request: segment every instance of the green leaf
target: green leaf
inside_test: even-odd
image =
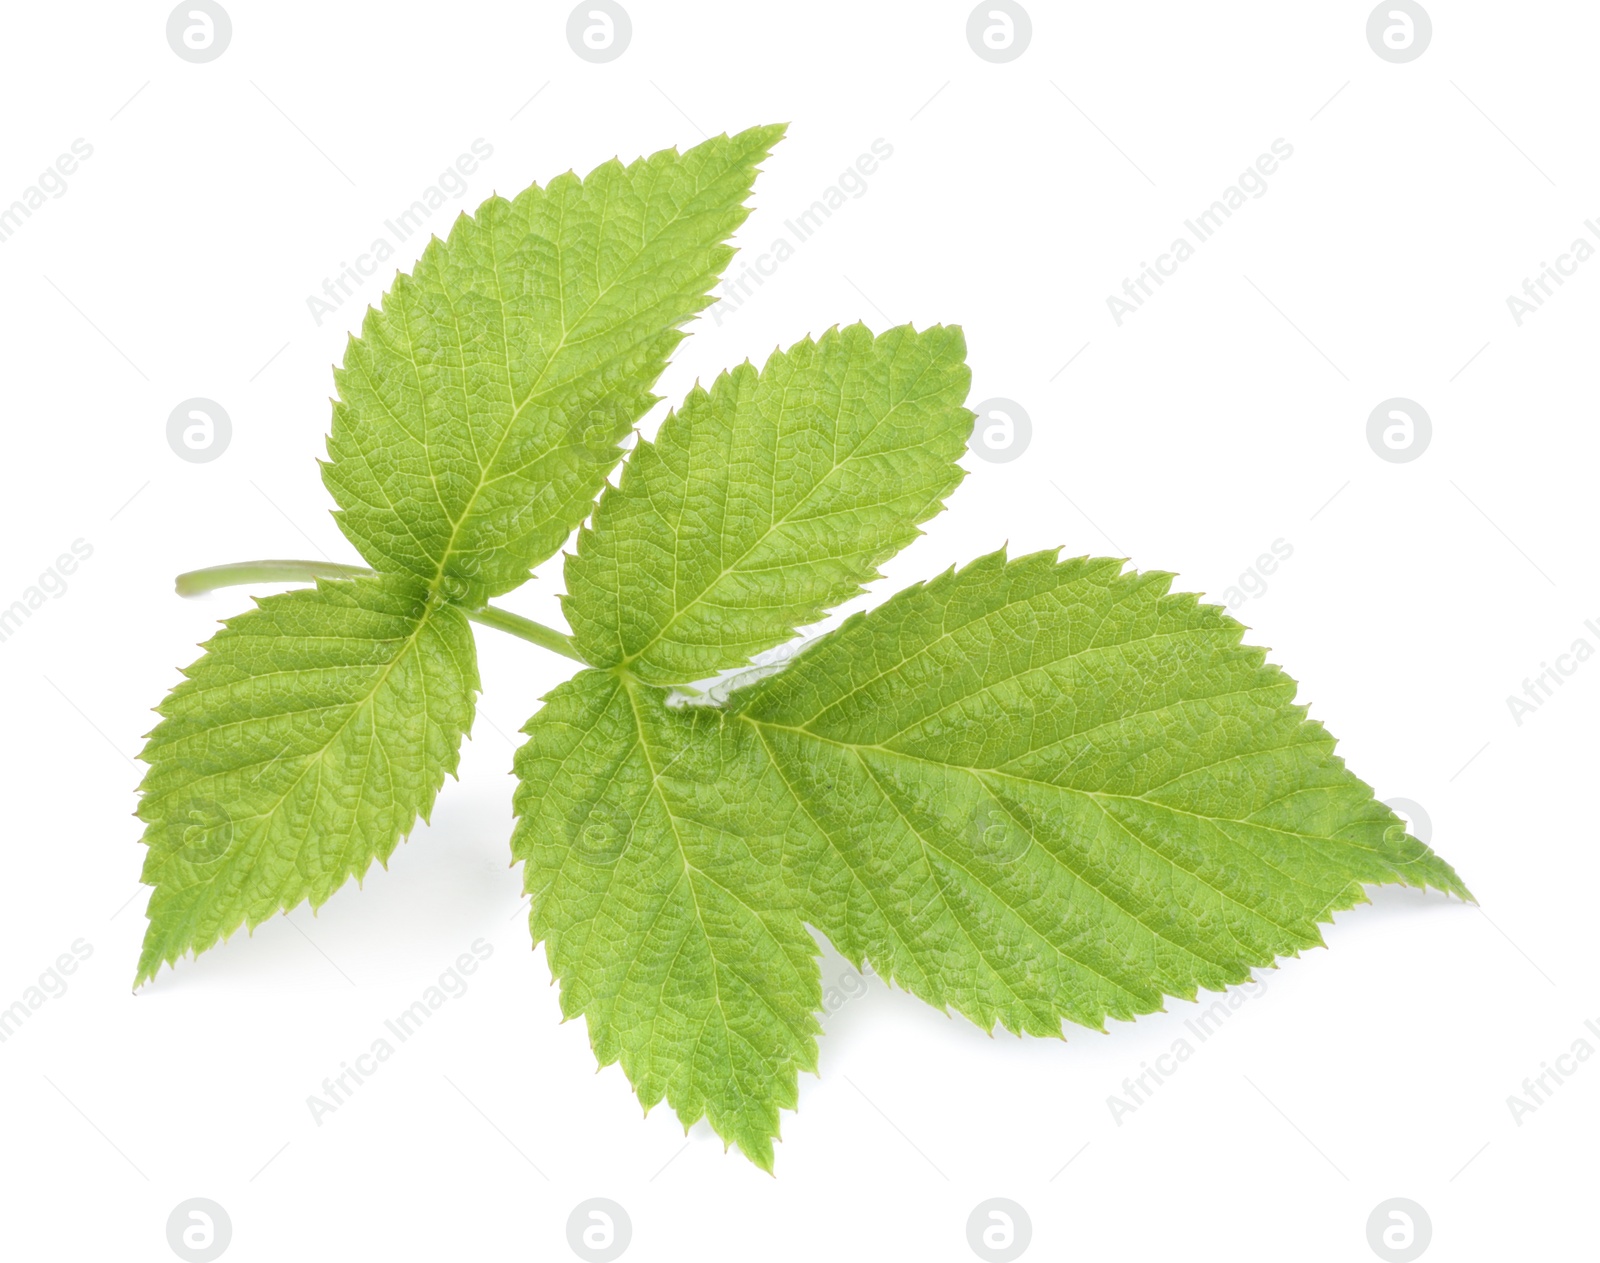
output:
[[[983,1027],[1059,1037],[1064,1019],[1095,1028],[1162,1008],[1163,998],[1221,989],[1321,941],[1318,925],[1365,899],[1364,884],[1431,886],[1471,898],[1459,879],[1333,753],[1334,740],[1293,701],[1296,687],[1222,610],[1168,591],[1170,575],[1122,571],[1121,561],[994,555],[903,592],[816,641],[778,673],[732,693],[729,706],[663,707],[659,693],[622,671],[586,671],[551,695],[518,756],[516,856],[526,862],[535,941],[544,939],[567,1016],[585,1013],[600,1064],[619,1060],[647,1107],[666,1094],[686,1124],[701,1116],[765,1167],[779,1109],[794,1106],[796,1070],[813,1066],[817,979],[806,922],[823,932],[848,959]]]
[[[307,900],[317,907],[351,876],[361,877],[374,859],[384,862],[420,814],[425,820],[446,772],[455,772],[461,737],[471,726],[478,677],[471,631],[461,611],[429,601],[424,585],[412,578],[380,577],[338,581],[262,599],[256,609],[227,621],[158,710],[162,717],[140,756],[148,764],[138,814],[146,822],[143,882],[155,887],[135,986],[189,951],[199,954],[243,925],[254,926]]]
[[[748,362],[718,377],[709,392],[697,387],[663,424],[654,443],[644,443],[627,459],[620,486],[607,489],[566,568],[568,593],[563,602],[579,651],[595,666],[622,666],[641,679],[660,684],[685,683],[710,676],[782,641],[878,576],[877,565],[917,536],[917,524],[936,514],[963,474],[956,465],[971,429],[964,339],[958,328],[900,326],[876,338],[859,323],[773,354],[759,374]]]
[[[416,575],[433,590],[470,605],[519,585],[582,522],[620,453],[617,444],[656,400],[651,391],[688,319],[710,303],[709,291],[734,252],[722,242],[741,224],[757,166],[784,130],[773,125],[707,141],[683,154],[668,149],[625,167],[613,160],[580,179],[570,173],[509,200],[495,197],[455,223],[447,242],[431,241],[412,275],[401,276],[347,347],[323,475],[337,503],[340,528],[376,570]]]
[[[1401,821],[1333,754],[1334,740],[1294,702],[1296,683],[1241,639],[1244,629],[1219,609],[1168,591],[1170,575],[1121,572],[1122,562],[1032,555],[1009,562],[999,552],[899,595],[821,638],[780,673],[732,695],[731,725],[745,725],[791,793],[792,810],[761,808],[790,820],[783,867],[801,914],[857,965],[869,957],[877,971],[933,1004],[962,1012],[980,1026],[1058,1036],[1063,1017],[1090,1027],[1160,1009],[1164,994],[1188,998],[1246,980],[1251,969],[1323,942],[1317,925],[1364,899],[1363,884],[1399,883],[1471,896],[1450,867],[1407,833]]]
[[[517,754],[515,851],[566,1016],[584,1015],[599,1064],[620,1064],[647,1110],[666,1099],[686,1128],[702,1117],[765,1170],[802,1070],[815,1070],[822,996],[815,929],[852,961],[983,1027],[1059,1037],[1066,1020],[1097,1029],[1233,983],[1322,941],[1320,927],[1379,883],[1433,887],[1471,899],[1462,881],[1350,772],[1285,676],[1224,612],[1116,560],[992,554],[849,618],[784,664],[741,675],[693,705],[669,705],[667,691],[748,661],[858,593],[954,489],[972,419],[960,329],[834,330],[699,387],[629,459],[617,488],[604,486],[687,320],[708,305],[760,162],[784,129],[770,126],[488,201],[402,276],[347,349],[323,474],[343,530],[377,572],[312,561],[241,563],[180,575],[181,592],[244,579],[359,574],[266,600],[225,626],[165,702],[142,756],[149,925],[137,978],[360,877],[427,814],[471,724],[478,677],[468,617],[593,664],[548,695]],[[567,567],[570,637],[484,602],[518,585],[592,514]]]
[[[585,671],[556,689],[525,729],[530,738],[516,755],[518,820],[512,851],[524,863],[534,942],[544,941],[565,1016],[586,1015],[592,1045],[601,1066],[620,1061],[647,1111],[665,1097],[686,1127],[703,1117],[761,1167],[771,1170],[779,1108],[795,1108],[798,1070],[814,1070],[821,993],[816,946],[794,911],[778,862],[781,835],[762,825],[764,801],[782,804],[782,786],[748,778],[750,747],[708,711],[668,710],[659,691],[609,672]]]

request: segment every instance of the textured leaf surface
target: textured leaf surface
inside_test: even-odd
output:
[[[344,531],[378,573],[267,599],[226,625],[166,701],[142,756],[149,926],[137,978],[360,876],[426,815],[471,723],[478,676],[467,614],[593,664],[548,695],[517,755],[515,851],[566,1015],[584,1017],[601,1066],[619,1062],[647,1110],[666,1099],[686,1128],[701,1117],[765,1169],[802,1070],[815,1070],[822,996],[813,927],[849,958],[983,1027],[1059,1037],[1065,1020],[1096,1028],[1245,980],[1251,971],[1321,942],[1320,927],[1376,882],[1431,886],[1471,898],[1459,879],[1349,772],[1284,675],[1226,614],[1116,561],[993,554],[854,616],[784,665],[726,681],[694,705],[668,705],[666,690],[741,664],[858,593],[954,489],[971,419],[959,329],[834,330],[697,388],[595,503],[687,320],[707,305],[758,168],[783,128],[767,127],[492,199],[430,246],[348,345],[323,472]],[[523,582],[593,512],[567,568],[572,639],[481,603]],[[300,573],[308,562],[223,566],[228,575]]]
[[[581,653],[596,666],[622,665],[641,679],[664,684],[700,680],[781,642],[877,577],[876,565],[917,536],[917,524],[936,514],[963,474],[956,464],[970,433],[972,414],[962,407],[970,383],[960,329],[898,327],[876,338],[859,323],[773,354],[759,373],[748,363],[718,377],[709,392],[698,388],[629,459],[619,487],[608,488],[566,569],[568,594],[563,603]]]
[[[139,817],[146,822],[144,882],[155,887],[136,985],[188,951],[198,954],[243,925],[251,927],[306,900],[320,906],[340,884],[389,856],[420,814],[425,820],[446,772],[455,772],[462,735],[470,728],[478,676],[470,628],[459,610],[430,604],[420,581],[392,577],[334,582],[262,599],[256,609],[228,621],[158,710],[162,717],[140,756],[150,767],[142,783]]]
[[[412,574],[453,599],[474,603],[519,585],[582,521],[620,453],[616,444],[656,400],[650,390],[682,335],[678,327],[709,303],[708,293],[733,253],[723,242],[741,224],[757,164],[783,132],[779,126],[712,139],[682,154],[670,149],[626,166],[612,160],[580,180],[570,173],[509,200],[495,197],[455,223],[446,242],[431,241],[411,276],[400,276],[378,311],[370,311],[335,377],[339,393],[323,477],[339,506],[338,523],[369,563],[379,570]]]
[[[815,943],[802,926],[781,878],[778,837],[764,823],[763,800],[782,805],[782,786],[751,779],[750,748],[715,715],[666,709],[660,692],[609,673],[586,671],[556,689],[525,729],[531,739],[519,750],[515,856],[524,862],[534,942],[544,941],[566,1016],[584,1015],[599,1064],[620,1062],[647,1110],[665,1097],[687,1127],[702,1116],[755,1162],[770,1170],[779,1109],[795,1107],[799,1069],[814,1069],[821,993]]]
[[[1431,886],[1470,898],[1461,882],[1333,753],[1334,740],[1293,701],[1296,683],[1241,640],[1243,628],[1216,608],[1168,591],[1169,575],[1122,573],[1120,561],[992,555],[850,619],[769,679],[734,694],[731,724],[748,726],[793,796],[783,868],[803,914],[855,963],[863,961],[935,1005],[957,1009],[981,1026],[1058,1035],[1062,1017],[1091,1027],[1159,1009],[1164,994],[1185,997],[1245,980],[1250,969],[1322,942],[1318,923],[1364,899],[1363,883]]]
[[[985,1027],[1059,1036],[1064,1018],[1094,1028],[1162,1008],[1163,998],[1221,989],[1321,941],[1319,924],[1364,899],[1364,884],[1431,886],[1471,898],[1459,879],[1333,753],[1334,740],[1294,702],[1296,687],[1222,610],[1168,591],[1169,575],[1123,571],[1120,561],[995,554],[902,593],[817,640],[779,673],[733,693],[728,706],[662,707],[657,691],[615,671],[588,671],[550,696],[520,754],[516,854],[526,862],[535,939],[544,939],[568,1015],[585,1014],[601,1064],[619,1059],[647,1106],[666,1094],[687,1125],[704,1109],[719,1132],[766,1166],[778,1108],[793,1106],[795,1070],[812,1066],[809,1013],[819,1005],[805,922],[819,928],[846,957]]]

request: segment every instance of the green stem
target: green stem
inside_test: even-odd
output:
[[[292,560],[262,560],[227,564],[188,572],[178,575],[175,585],[178,595],[187,597],[201,594],[223,587],[264,583],[306,582],[319,578],[340,578],[360,576],[372,576],[375,572],[364,567],[344,565],[338,563]]]
[[[306,582],[321,578],[373,577],[376,572],[368,568],[337,563],[299,560],[262,560],[226,564],[183,573],[176,578],[176,592],[182,596],[194,596],[228,586],[274,583]],[[486,604],[478,608],[462,610],[468,619],[513,635],[580,663],[585,661],[575,648],[569,636],[522,616]]]
[[[464,611],[468,618],[483,625],[492,627],[523,639],[577,662],[588,665],[576,649],[570,637],[542,624],[491,605],[486,604],[478,609]]]

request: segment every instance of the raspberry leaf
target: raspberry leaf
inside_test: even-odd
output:
[[[1333,753],[1334,740],[1294,702],[1296,687],[1221,609],[1169,591],[1170,575],[1124,571],[1122,561],[996,554],[908,589],[817,640],[777,672],[732,693],[727,705],[661,706],[658,693],[622,671],[588,671],[557,691],[526,728],[533,738],[518,756],[516,856],[526,861],[535,940],[544,939],[568,1016],[585,1013],[601,1064],[619,1059],[647,1107],[666,1093],[686,1125],[705,1114],[718,1131],[765,1167],[779,1108],[793,1107],[796,1071],[815,1065],[804,1007],[819,1008],[804,925],[816,926],[851,961],[984,1028],[1059,1037],[1065,1020],[1094,1029],[1248,979],[1250,971],[1322,943],[1319,925],[1365,899],[1364,885],[1395,883],[1471,896],[1462,883]]]
[[[596,666],[622,665],[641,679],[665,685],[700,680],[787,639],[878,576],[876,565],[916,537],[918,524],[940,511],[963,474],[955,462],[964,450],[973,417],[963,406],[970,378],[960,329],[897,327],[876,338],[860,323],[774,353],[759,373],[748,363],[718,377],[709,392],[698,388],[626,462],[620,486],[606,490],[567,567],[564,607],[581,653]]]
[[[747,725],[792,797],[784,871],[802,915],[848,958],[985,1027],[1057,1036],[1063,1018],[1091,1027],[1160,1009],[1164,995],[1188,998],[1246,980],[1251,969],[1323,943],[1317,926],[1364,899],[1363,885],[1395,883],[1471,896],[1452,869],[1415,838],[1333,752],[1334,739],[1294,701],[1297,684],[1241,638],[1245,629],[1218,608],[1169,591],[1170,575],[1122,571],[1121,561],[993,554],[901,594],[817,641],[781,672],[733,695],[730,723]]]
[[[687,1127],[702,1116],[757,1164],[770,1171],[780,1108],[795,1108],[798,1070],[815,1068],[821,989],[815,943],[804,929],[780,875],[781,834],[761,826],[763,802],[783,804],[782,787],[750,781],[750,746],[709,711],[668,710],[659,691],[613,673],[590,670],[561,685],[524,729],[530,739],[517,753],[515,857],[524,862],[534,941],[543,941],[566,1016],[586,1015],[591,1042],[601,1066],[620,1061],[646,1110],[665,1097]]]
[[[375,569],[417,576],[432,589],[470,605],[518,586],[581,523],[620,453],[617,445],[656,400],[650,389],[734,252],[723,243],[742,222],[757,167],[784,129],[770,125],[716,138],[682,153],[669,149],[626,166],[610,161],[581,180],[569,173],[508,200],[496,197],[456,221],[447,241],[432,240],[411,275],[402,275],[347,347],[323,476],[337,503],[339,527]]]
[[[143,779],[138,815],[146,824],[143,881],[154,888],[135,986],[189,951],[198,954],[232,934],[306,901],[317,907],[350,877],[360,878],[375,859],[384,863],[419,815],[426,819],[445,774],[456,769],[461,738],[472,722],[478,679],[474,642],[462,612],[430,601],[417,579],[391,577],[332,581],[259,600],[257,608],[227,621],[158,710],[162,717],[139,757],[151,766]]]

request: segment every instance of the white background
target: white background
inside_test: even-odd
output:
[[[1598,1057],[1517,1126],[1506,1099],[1600,1020],[1594,950],[1596,661],[1518,726],[1505,701],[1600,618],[1595,566],[1597,260],[1517,327],[1504,300],[1600,216],[1595,5],[1435,3],[1433,45],[1411,64],[1388,64],[1366,44],[1366,3],[1032,4],[1032,46],[1009,65],[983,62],[966,43],[966,3],[632,3],[633,44],[608,66],[582,62],[565,42],[566,4],[228,2],[233,43],[218,61],[194,66],[167,47],[165,4],[6,5],[0,42],[0,206],[82,136],[95,153],[0,249],[0,356],[6,391],[0,607],[16,599],[80,537],[94,554],[0,650],[6,818],[0,1007],[82,938],[94,955],[0,1050],[0,1232],[13,1259],[167,1260],[166,1216],[190,1196],[219,1201],[234,1223],[228,1259],[568,1259],[567,1214],[585,1197],[613,1198],[633,1220],[631,1259],[970,1259],[965,1220],[983,1198],[1010,1197],[1032,1218],[1031,1258],[1366,1260],[1368,1212],[1397,1195],[1426,1208],[1439,1260],[1578,1257],[1591,1251]],[[481,718],[430,825],[314,916],[303,907],[129,993],[143,923],[134,761],[153,706],[243,591],[180,601],[172,575],[221,560],[312,555],[352,561],[317,475],[335,360],[389,271],[318,326],[305,302],[478,137],[495,152],[429,229],[499,191],[774,119],[790,121],[737,242],[761,251],[878,137],[894,157],[721,327],[702,317],[658,389],[669,401],[716,371],[837,323],[960,322],[970,343],[974,398],[1011,397],[1033,417],[1032,445],[1008,465],[968,458],[971,476],[869,599],[999,545],[1125,555],[1217,600],[1280,538],[1294,554],[1239,611],[1380,796],[1414,799],[1481,905],[1385,889],[1327,929],[1328,949],[1288,961],[1137,1111],[1114,1122],[1106,1098],[1185,1032],[1193,1005],[1061,1042],[992,1037],[876,982],[825,1019],[820,1078],[805,1077],[771,1178],[662,1106],[644,1120],[619,1068],[595,1074],[582,1021],[564,1024],[507,866],[514,734],[570,664],[482,628]],[[494,948],[470,986],[319,1127],[305,1101],[478,938]],[[1294,157],[1121,328],[1104,300],[1281,136]],[[198,395],[232,414],[232,446],[212,464],[179,461],[165,440],[168,411]],[[1392,395],[1421,402],[1435,430],[1420,460],[1388,464],[1367,446],[1367,414]],[[506,605],[558,622],[559,557]]]

